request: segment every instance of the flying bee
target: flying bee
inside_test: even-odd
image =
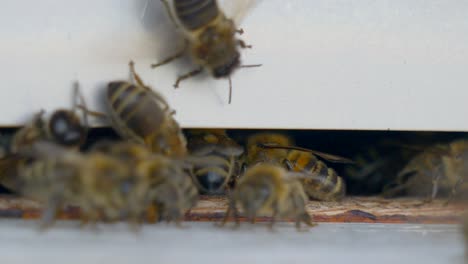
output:
[[[302,221],[309,226],[315,226],[310,215],[306,211],[305,207],[308,200],[301,183],[295,178],[290,176],[288,171],[277,165],[265,163],[259,163],[247,169],[245,173],[238,181],[234,190],[230,196],[229,206],[222,224],[226,223],[231,214],[233,213],[237,224],[239,224],[239,207],[249,220],[254,224],[257,216],[261,216],[272,215],[271,228],[278,218],[287,218],[291,217],[295,220],[296,228],[299,230]]]
[[[236,38],[235,34],[242,34],[243,30],[237,28],[233,19],[227,18],[223,11],[219,8],[217,0],[173,0],[173,11],[167,0],[161,0],[165,7],[171,19],[177,27],[181,27],[185,39],[185,43],[182,49],[171,56],[152,66],[154,68],[168,63],[182,56],[188,51],[190,52],[192,59],[198,67],[191,71],[178,77],[174,85],[176,89],[180,82],[201,73],[205,69],[209,71],[214,78],[228,78],[229,82],[229,103],[231,102],[232,92],[232,86],[230,77],[234,70],[240,67],[256,67],[261,65],[240,65],[240,56],[239,47],[243,49],[252,47],[241,40]],[[249,0],[246,4],[246,1],[234,1],[244,3],[246,7],[251,6],[254,1]]]
[[[413,196],[427,196],[429,201],[436,198],[438,194],[449,195],[449,199],[463,195],[464,191],[468,186],[465,181],[468,174],[468,140],[464,139],[459,139],[446,144],[438,144],[428,147],[411,159],[401,171],[397,174],[396,186],[392,186],[383,191],[385,196],[392,196],[404,192],[408,195]]]
[[[186,144],[186,140],[178,123],[174,118],[175,111],[171,110],[167,102],[162,96],[144,84],[139,76],[135,71],[133,62],[130,62],[130,70],[137,84],[132,84],[125,81],[117,81],[109,83],[107,88],[106,103],[109,114],[110,123],[120,136],[126,139],[149,147],[151,151],[173,157],[182,157],[187,154]]]
[[[243,148],[228,136],[225,130],[194,130],[189,133],[189,138],[188,147],[190,154],[196,157],[203,157],[214,160],[219,160],[220,165],[212,164],[203,164],[199,165],[195,164],[192,171],[192,175],[197,186],[202,193],[211,194],[222,194],[234,175],[238,173],[238,164],[237,159],[243,152]]]
[[[345,195],[346,190],[346,186],[344,181],[332,168],[328,168],[326,164],[317,158],[316,155],[331,162],[352,163],[349,159],[321,152],[294,146],[293,140],[283,134],[267,133],[260,133],[251,136],[248,140],[247,145],[247,164],[253,164],[266,162],[283,166],[289,170],[294,172],[303,173],[303,177],[301,179],[304,189],[308,196],[312,199],[324,201],[334,201],[342,199]]]
[[[72,109],[56,109],[47,120],[43,118],[45,113],[43,110],[36,114],[30,122],[14,134],[10,147],[10,152],[15,153],[21,148],[30,146],[33,143],[39,140],[46,140],[51,141],[66,147],[77,148],[81,146],[86,139],[88,131],[87,111],[82,111],[82,116],[80,117],[77,112],[80,105],[86,106],[85,101],[79,90],[78,86],[75,86],[73,96],[74,103]]]

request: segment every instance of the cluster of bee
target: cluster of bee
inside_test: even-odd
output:
[[[74,92],[75,101],[71,110],[61,109],[56,111],[47,119],[43,110],[35,115],[31,121],[13,135],[8,152],[0,161],[0,179],[3,185],[28,197],[42,201],[45,205],[42,221],[43,227],[52,224],[58,212],[68,205],[75,205],[81,207],[83,223],[102,221],[116,221],[124,219],[137,226],[140,222],[165,220],[179,222],[183,219],[184,213],[195,205],[199,194],[228,194],[230,201],[224,224],[233,212],[237,223],[240,209],[253,223],[257,216],[271,215],[274,223],[277,218],[295,218],[298,229],[302,221],[310,226],[314,225],[305,207],[309,198],[326,201],[342,199],[345,192],[345,183],[333,169],[327,167],[317,156],[336,162],[349,162],[344,158],[311,150],[295,147],[292,140],[284,134],[262,133],[252,135],[247,142],[246,149],[230,138],[224,130],[201,130],[188,132],[189,143],[174,117],[175,113],[161,95],[144,84],[130,62],[130,69],[135,83],[124,81],[115,81],[108,84],[105,98],[106,112],[100,113],[89,110],[77,87]],[[88,135],[88,119],[90,115],[106,119],[124,141],[99,141],[87,150],[80,149]]]
[[[109,221],[125,218],[137,223],[146,217],[151,206],[158,219],[180,221],[184,212],[194,205],[197,199],[197,186],[203,190],[204,183],[209,183],[207,191],[215,189],[221,190],[228,182],[218,183],[209,176],[204,179],[204,170],[220,169],[222,177],[229,179],[235,168],[224,161],[232,162],[232,158],[243,152],[237,148],[231,150],[217,147],[207,154],[202,148],[194,155],[188,155],[185,137],[174,117],[175,113],[161,95],[144,84],[130,63],[131,71],[136,84],[123,81],[110,82],[107,88],[106,101],[107,113],[99,113],[88,110],[77,88],[75,97],[82,100],[75,103],[72,110],[57,110],[46,120],[43,110],[14,135],[10,145],[0,161],[0,180],[4,186],[46,203],[43,225],[50,224],[57,212],[65,204],[75,204],[81,206],[84,220],[93,222],[102,219]],[[230,76],[235,69],[241,67],[239,48],[251,48],[234,35],[243,33],[242,29],[236,28],[234,20],[228,18],[220,9],[216,0],[175,0],[170,2],[162,0],[171,19],[184,35],[184,48],[175,55],[151,66],[155,68],[180,57],[188,51],[197,66],[195,70],[179,77],[174,86],[206,69],[216,78],[228,77],[231,88]],[[78,151],[87,137],[88,127],[88,115],[96,115],[106,119],[126,143],[99,143],[86,153]],[[192,170],[199,181],[193,182],[189,174]],[[78,110],[84,114],[79,118]],[[221,139],[223,134],[215,134]]]
[[[161,95],[142,82],[131,61],[130,68],[134,82],[116,81],[108,83],[105,99],[106,113],[100,113],[89,110],[77,87],[74,91],[74,103],[72,109],[59,109],[46,118],[43,110],[35,115],[29,123],[15,133],[8,148],[0,160],[0,181],[4,186],[25,196],[41,201],[45,204],[42,225],[47,226],[53,223],[58,212],[69,204],[81,207],[82,223],[109,222],[127,220],[136,226],[145,221],[173,221],[179,224],[185,213],[197,203],[199,193],[211,195],[227,194],[229,201],[223,224],[233,215],[237,224],[241,215],[254,223],[259,216],[270,216],[272,225],[279,219],[293,219],[299,230],[303,222],[308,226],[316,225],[305,207],[309,199],[321,201],[340,201],[346,194],[346,180],[324,162],[350,164],[351,160],[338,156],[296,146],[292,138],[284,134],[267,132],[250,135],[244,147],[235,141],[223,130],[197,130],[184,134],[175,118],[175,112]],[[234,36],[243,32],[219,8],[216,0],[175,0],[171,3],[161,0],[173,21],[184,32],[185,44],[181,51],[152,67],[157,67],[170,62],[189,51],[198,67],[178,78],[174,86],[206,69],[216,78],[230,77],[235,68],[259,65],[240,65],[240,54],[238,49],[251,47]],[[441,193],[447,193],[451,198],[463,193],[468,167],[468,140],[458,140],[450,143],[428,147],[418,152],[389,182],[384,192],[388,197],[400,194],[422,195],[432,199]],[[88,116],[93,116],[105,119],[124,141],[100,141],[84,151],[83,145],[88,136]],[[363,162],[348,171],[350,177],[370,178],[377,172],[384,171],[387,160],[374,159],[370,162]]]
[[[106,101],[108,112],[101,115],[106,117],[112,126],[127,141],[121,142],[99,142],[85,152],[79,151],[87,137],[88,126],[87,124],[88,114],[97,114],[88,110],[77,88],[74,93],[82,100],[74,105],[72,110],[57,110],[47,119],[43,118],[44,112],[38,114],[13,136],[8,153],[0,162],[2,181],[3,185],[24,195],[44,202],[46,207],[43,216],[42,224],[46,226],[52,223],[57,213],[66,205],[78,205],[82,211],[83,222],[95,222],[99,220],[114,221],[125,218],[136,224],[148,218],[151,207],[154,219],[180,222],[185,212],[196,203],[198,192],[187,171],[192,161],[187,155],[185,138],[178,124],[173,117],[174,112],[170,109],[163,97],[142,83],[131,62],[131,69],[137,84],[122,81],[108,83]],[[82,111],[82,118],[77,114],[78,108]],[[203,164],[201,159],[196,163]]]

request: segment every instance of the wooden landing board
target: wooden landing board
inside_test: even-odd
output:
[[[468,203],[455,202],[445,205],[445,201],[441,200],[437,200],[430,203],[423,203],[422,201],[414,199],[394,199],[390,200],[378,198],[348,197],[344,201],[338,202],[322,202],[310,201],[307,206],[307,210],[314,218],[315,222],[338,222],[371,223],[414,223],[437,224],[457,224],[461,215],[468,210]],[[224,216],[227,206],[227,202],[225,197],[205,196],[201,198],[196,207],[189,211],[185,217],[185,221],[220,221]],[[39,218],[41,211],[41,205],[37,202],[22,198],[4,196],[0,198],[0,217],[32,219]],[[80,215],[79,209],[71,207],[63,211],[59,216],[60,219],[78,219]],[[260,217],[257,221],[268,221],[269,217]],[[246,221],[242,217],[240,221]]]

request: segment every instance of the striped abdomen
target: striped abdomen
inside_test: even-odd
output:
[[[305,190],[308,196],[313,199],[325,201],[330,201],[339,200],[345,196],[345,185],[344,181],[332,168],[328,168],[326,164],[319,160],[313,155],[310,153],[292,150],[288,154],[287,160],[292,166],[291,170],[302,172],[306,172],[307,176],[302,181]]]
[[[144,144],[148,138],[153,137],[159,130],[164,120],[164,112],[162,107],[151,95],[150,91],[138,86],[125,82],[112,82],[108,84],[107,93],[107,102],[113,126],[122,137]]]
[[[21,165],[18,171],[19,175],[18,188],[23,195],[42,201],[48,201],[52,196],[62,197],[62,199],[69,199],[73,193],[73,196],[76,191],[73,187],[74,181],[78,173],[78,168],[73,166],[70,164],[53,159],[45,159],[32,162],[32,163]]]
[[[206,25],[213,20],[219,15],[219,11],[218,6],[216,0],[174,0],[174,5],[175,13],[177,17],[184,27],[189,30],[195,30]]]
[[[211,160],[216,161],[211,165],[196,166],[193,171],[194,176],[196,181],[199,188],[202,193],[213,194],[220,194],[224,192],[224,188],[229,181],[233,173],[235,164],[234,161],[234,157],[228,157],[225,155],[215,152],[209,154],[203,157]]]

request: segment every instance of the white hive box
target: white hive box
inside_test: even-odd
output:
[[[174,90],[172,85],[177,75],[190,70],[190,66],[178,62],[153,70],[148,66],[173,52],[181,43],[171,31],[173,27],[158,1],[154,0],[142,17],[146,0],[88,0],[74,1],[52,0],[2,0],[0,11],[0,59],[0,69],[2,86],[0,126],[19,125],[41,108],[50,110],[60,106],[69,106],[72,83],[78,80],[92,109],[103,109],[99,95],[109,81],[119,79],[126,80],[129,76],[127,64],[130,59],[134,60],[145,82],[164,94],[177,112],[177,117],[183,127],[272,128],[339,129],[443,130],[468,131],[466,99],[468,84],[468,1],[408,0],[379,1],[365,0],[356,1],[336,0],[264,0],[253,10],[240,26],[247,32],[241,37],[255,47],[242,53],[244,64],[262,63],[264,67],[238,70],[233,76],[233,104],[227,105],[228,85],[227,80],[214,80],[208,76],[195,78],[181,84],[180,90]]]

